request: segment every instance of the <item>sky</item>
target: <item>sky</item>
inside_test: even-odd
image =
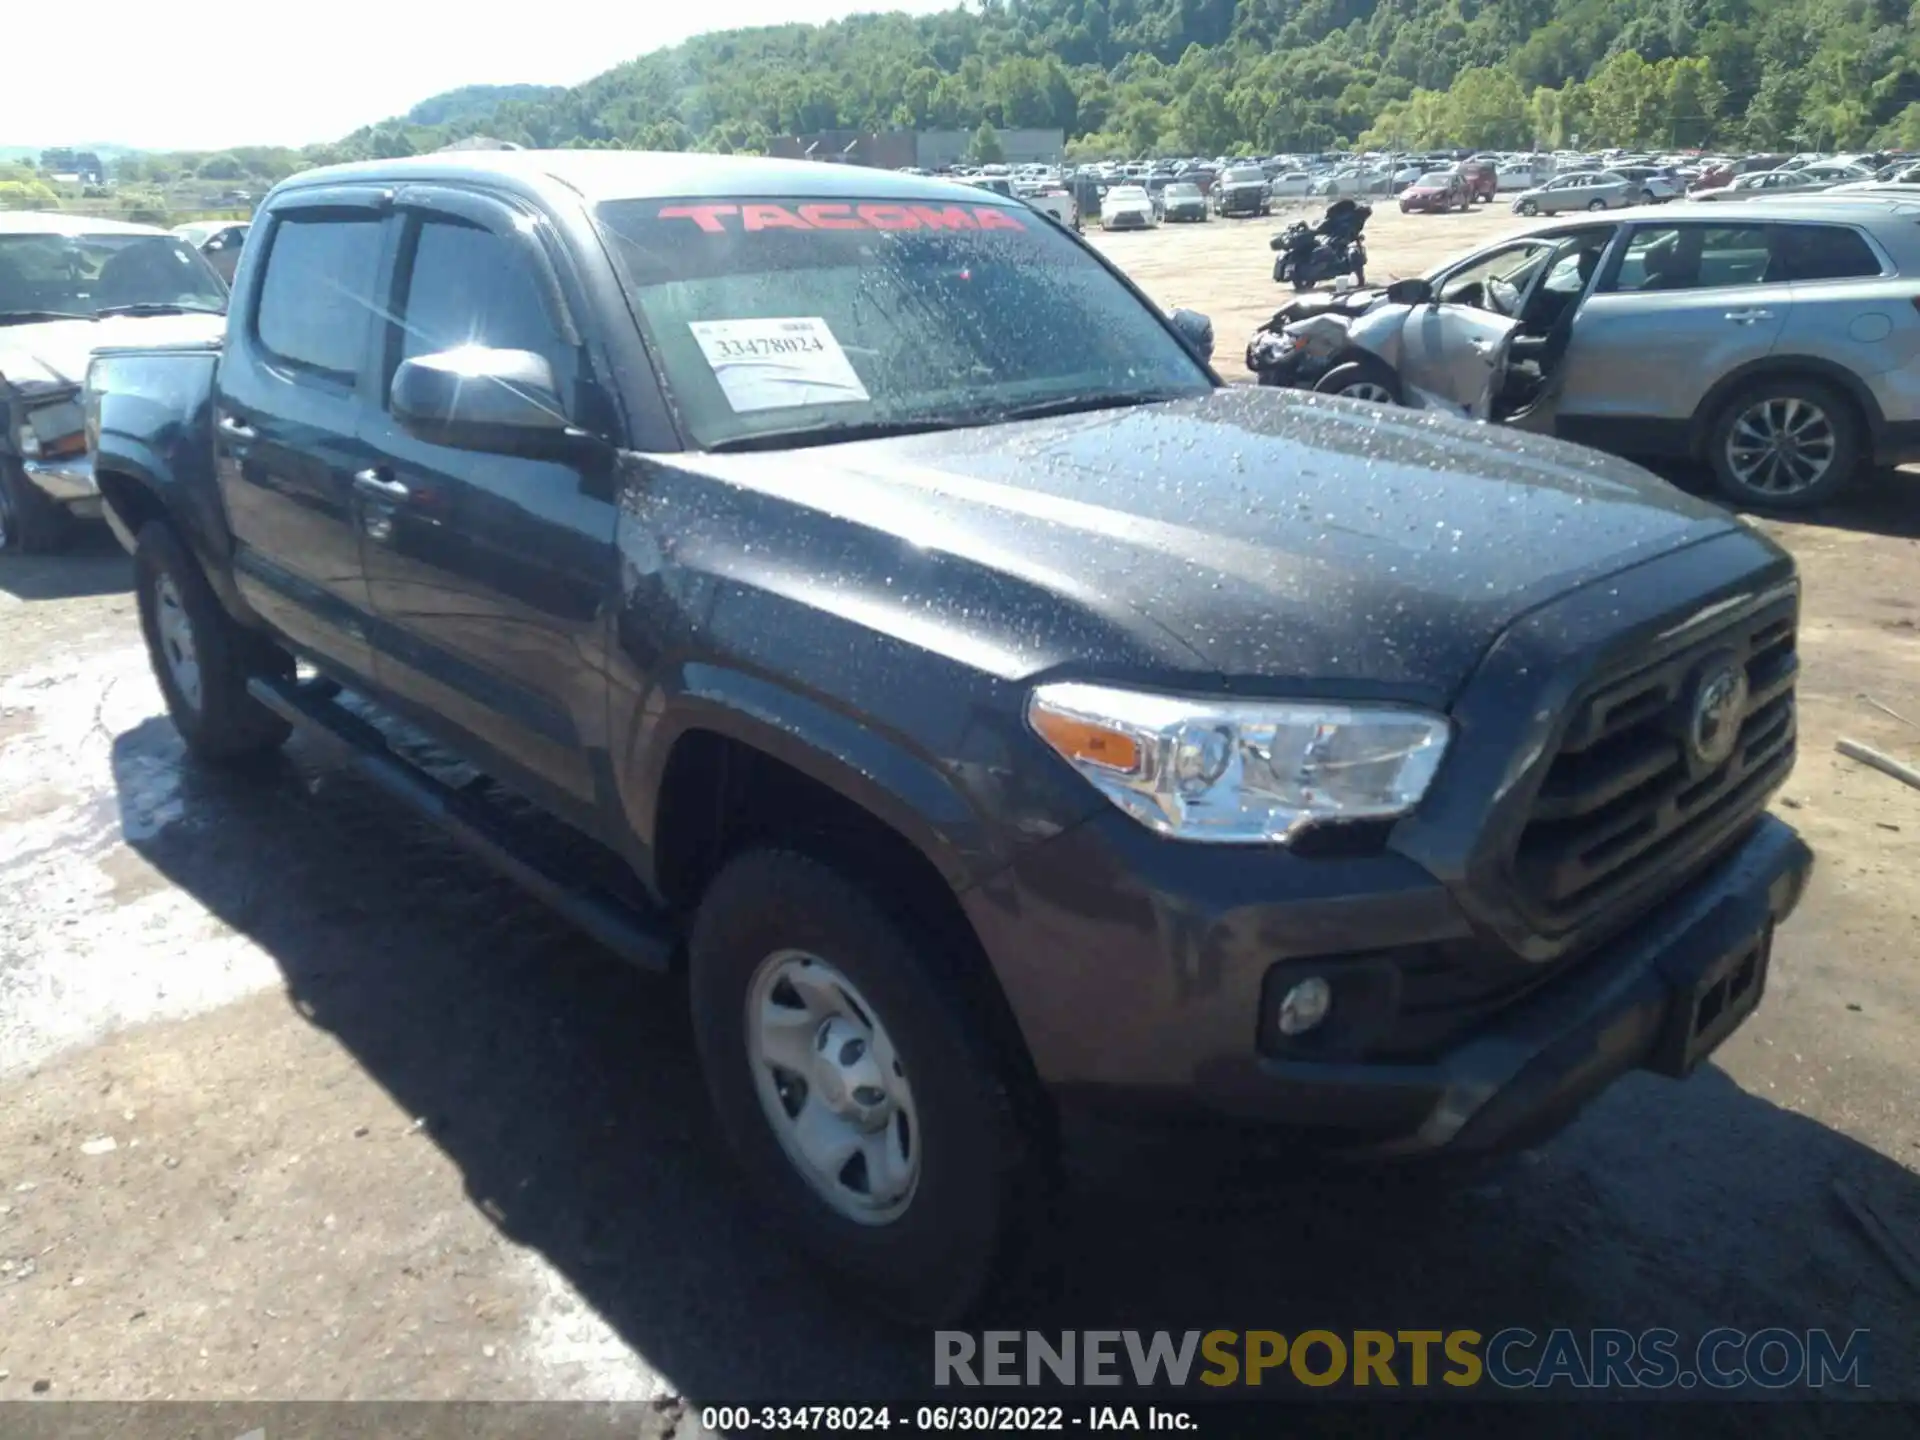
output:
[[[144,0],[91,0],[76,52],[54,63],[59,44],[26,44],[0,60],[0,146],[115,144],[151,149],[217,149],[247,143],[297,145],[335,139],[457,86],[479,83],[576,84],[629,59],[703,32],[794,21],[819,22],[862,11],[899,10],[924,13],[953,7],[959,0],[525,0],[438,4],[420,0],[321,0],[295,7],[282,0],[238,0],[187,6]],[[29,8],[15,21],[65,30],[61,7]]]

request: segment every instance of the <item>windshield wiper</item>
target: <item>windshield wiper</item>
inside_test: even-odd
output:
[[[195,313],[206,314],[224,314],[223,308],[175,303],[144,302],[102,307],[94,313],[98,316],[153,316]]]
[[[968,422],[964,419],[939,418],[895,421],[839,422],[759,432],[721,441],[707,448],[714,453],[777,450],[913,435],[951,429]]]
[[[5,325],[71,319],[94,319],[92,312],[77,312],[23,309],[17,310],[0,311],[0,325]]]
[[[1204,392],[1193,392],[1161,389],[1086,393],[982,410],[973,417],[974,421],[1009,421],[1035,419],[1105,409],[1128,408],[1189,398]]]

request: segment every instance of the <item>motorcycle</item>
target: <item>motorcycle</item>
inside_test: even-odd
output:
[[[1297,292],[1309,290],[1325,279],[1350,274],[1356,284],[1364,286],[1367,257],[1362,234],[1372,207],[1347,199],[1335,201],[1314,226],[1298,220],[1270,240],[1270,246],[1277,254],[1272,273],[1275,283],[1291,283]]]

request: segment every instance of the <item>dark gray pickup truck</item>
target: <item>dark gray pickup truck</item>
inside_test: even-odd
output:
[[[917,1319],[958,1316],[983,1294],[1049,1172],[1068,1105],[1144,1120],[1264,1122],[1308,1149],[1388,1156],[1483,1153],[1538,1140],[1627,1070],[1686,1076],[1759,1003],[1775,926],[1798,902],[1811,855],[1765,807],[1794,762],[1797,582],[1790,559],[1760,534],[1625,463],[1552,441],[1319,397],[1223,386],[1193,338],[1066,230],[981,190],[839,166],[572,151],[447,155],[306,173],[272,192],[239,269],[224,345],[104,354],[86,391],[87,435],[111,524],[135,555],[141,618],[175,725],[206,761],[248,762],[306,727],[622,954],[648,967],[687,966],[697,1042],[720,1125],[772,1210],[877,1305]],[[490,780],[456,790],[406,760],[387,727],[423,730]]]

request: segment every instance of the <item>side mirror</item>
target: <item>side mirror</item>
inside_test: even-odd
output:
[[[458,449],[555,459],[569,451],[579,434],[569,424],[549,361],[532,352],[475,346],[464,346],[403,361],[395,373],[390,390],[391,412],[402,427],[421,440]]]
[[[1173,327],[1190,350],[1205,363],[1210,364],[1214,349],[1214,328],[1209,317],[1191,309],[1181,308],[1174,311],[1169,318]]]
[[[1392,304],[1414,306],[1432,303],[1435,298],[1432,284],[1424,278],[1414,277],[1395,281],[1387,287],[1384,293],[1387,300]]]

